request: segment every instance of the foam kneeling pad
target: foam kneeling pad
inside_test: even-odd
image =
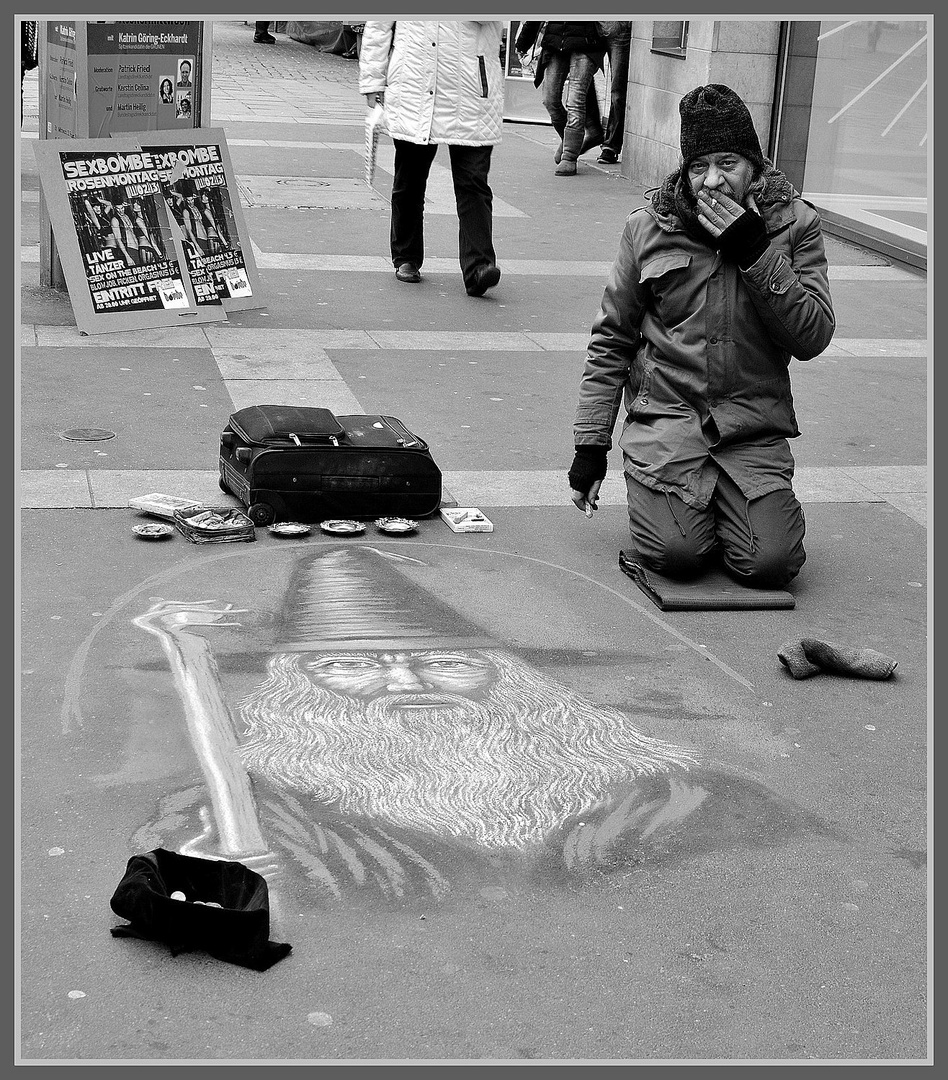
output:
[[[116,915],[128,920],[128,925],[111,928],[114,937],[134,937],[165,942],[173,955],[186,951],[203,950],[218,959],[263,971],[290,953],[292,945],[269,941],[270,913],[267,880],[240,862],[197,858],[159,848],[131,858],[109,904]],[[173,893],[184,894],[185,900],[173,898]]]
[[[778,658],[795,679],[809,678],[822,672],[850,675],[856,677],[880,680],[890,678],[898,664],[894,659],[869,648],[850,647],[837,645],[815,639],[805,638],[800,640],[786,643],[778,650]]]

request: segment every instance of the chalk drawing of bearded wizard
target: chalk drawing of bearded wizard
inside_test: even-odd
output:
[[[187,854],[236,859],[265,873],[274,888],[327,899],[360,890],[388,897],[443,896],[468,875],[483,887],[486,875],[551,883],[733,843],[772,844],[799,832],[823,831],[819,821],[747,779],[707,768],[693,751],[641,734],[620,710],[593,703],[533,667],[405,575],[413,559],[364,545],[307,553],[294,568],[278,638],[262,681],[229,709],[209,642],[194,629],[211,625],[233,625],[240,612],[228,605],[158,601],[134,623],[159,637],[171,666],[205,781],[203,788],[165,800],[160,817],[137,835],[138,846],[172,846]]]

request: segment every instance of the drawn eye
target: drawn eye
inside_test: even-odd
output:
[[[340,658],[336,659],[328,658],[327,659],[308,663],[307,668],[316,672],[339,673],[353,673],[376,669],[379,667],[378,663],[369,659],[347,658]]]
[[[469,672],[476,673],[486,670],[485,666],[468,659],[454,658],[427,659],[424,666],[428,669],[436,671],[455,672]]]

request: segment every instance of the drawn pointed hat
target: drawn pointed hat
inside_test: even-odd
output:
[[[275,648],[282,652],[323,651],[402,651],[440,649],[497,648],[499,643],[402,571],[413,560],[366,546],[355,546],[331,550],[305,558],[294,568],[287,592],[287,603]]]

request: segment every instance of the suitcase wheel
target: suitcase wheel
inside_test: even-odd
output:
[[[219,488],[224,492],[229,494],[230,490],[228,486],[225,482],[222,476],[219,479]]]
[[[250,505],[247,510],[247,514],[256,526],[264,526],[273,523],[275,516],[275,510],[269,503],[263,502],[258,502]]]

